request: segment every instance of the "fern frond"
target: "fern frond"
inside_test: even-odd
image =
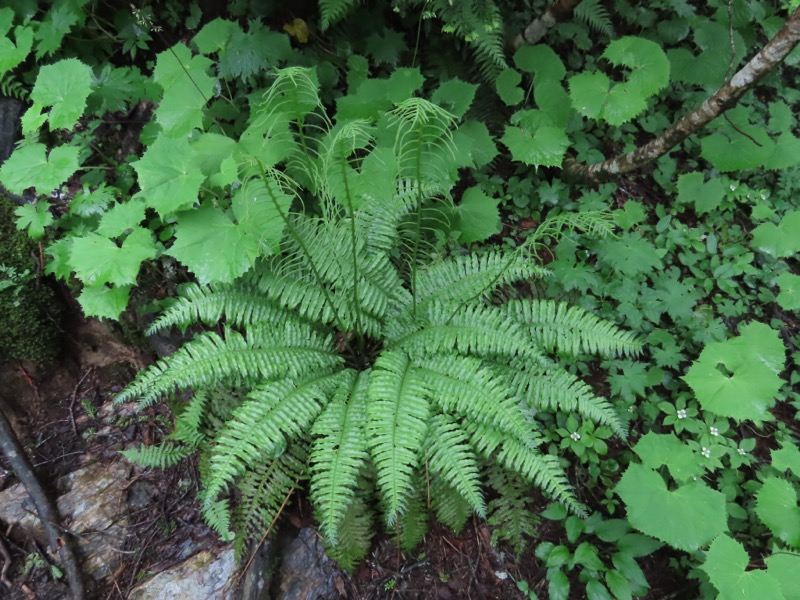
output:
[[[354,6],[358,4],[358,0],[319,0],[319,5],[321,17],[320,22],[320,30],[324,31],[344,17]]]
[[[412,363],[404,353],[396,351],[384,351],[376,361],[370,375],[367,431],[372,459],[377,471],[377,485],[386,507],[387,526],[391,528],[395,523],[398,514],[405,511],[407,498],[413,493],[413,474],[419,463],[419,452],[426,433],[429,414],[428,389]]]
[[[201,441],[206,437],[201,430],[201,426],[207,411],[207,406],[209,403],[209,390],[202,388],[195,392],[189,402],[178,415],[173,432],[168,437],[168,439],[181,442],[193,448],[198,447]]]
[[[280,456],[290,442],[301,437],[310,427],[341,380],[343,371],[310,377],[296,383],[287,378],[263,384],[249,393],[244,403],[233,411],[224,427],[216,437],[209,461],[209,474],[206,485],[206,493],[211,497],[217,495],[235,478],[265,459],[273,459]]]
[[[583,0],[573,8],[573,14],[580,20],[587,24],[596,31],[608,37],[614,37],[615,33],[611,18],[607,9],[601,4],[601,0]]]
[[[473,513],[471,506],[464,498],[439,476],[433,474],[430,478],[430,493],[431,507],[437,519],[456,533],[461,532]]]
[[[443,412],[465,418],[472,422],[486,425],[524,441],[534,447],[537,443],[515,397],[502,379],[494,377],[492,371],[486,368],[479,359],[463,356],[444,355],[427,358],[418,365],[418,371],[425,379],[431,390],[431,398]]]
[[[443,415],[437,415],[430,420],[425,444],[426,448],[426,461],[431,472],[439,474],[457,493],[463,497],[473,511],[483,519],[486,515],[486,506],[481,488],[479,473],[474,451],[470,445],[468,437],[457,423]]]
[[[462,354],[489,358],[522,356],[535,363],[547,361],[516,322],[495,307],[467,305],[459,310],[454,307],[431,302],[417,320],[407,314],[386,326],[387,347],[402,349],[412,356],[456,350]]]
[[[488,522],[492,529],[492,542],[494,546],[499,540],[508,541],[517,556],[521,555],[528,545],[528,540],[536,537],[536,524],[538,520],[537,514],[530,508],[531,494],[531,486],[524,483],[515,475],[495,464],[491,464],[485,469],[487,482],[499,495],[489,502],[488,509],[489,513]]]
[[[368,553],[375,530],[373,512],[369,506],[357,495],[349,505],[340,526],[338,544],[334,546],[328,545],[326,553],[342,567],[347,572],[352,572]]]
[[[230,503],[228,499],[210,500],[206,498],[201,503],[200,510],[204,520],[209,527],[217,532],[222,540],[227,542],[233,540],[233,534],[231,530],[231,516]]]
[[[548,275],[549,271],[535,264],[532,260],[518,253],[511,254],[500,251],[491,251],[481,254],[469,254],[451,257],[433,264],[425,269],[421,269],[417,281],[416,295],[418,306],[431,301],[438,301],[442,303],[466,299],[477,299],[500,286],[509,284],[513,282]]]
[[[417,493],[408,498],[404,512],[398,515],[397,523],[395,529],[397,536],[395,536],[397,544],[401,549],[407,552],[413,550],[423,539],[428,530],[428,524],[429,516],[426,504],[421,494]],[[416,477],[414,484],[415,489],[420,490],[424,484],[420,477]]]
[[[624,439],[627,437],[627,429],[614,408],[605,398],[601,398],[595,395],[589,386],[574,375],[564,370],[555,370],[530,378],[530,384],[529,401],[532,407],[543,410],[552,410],[575,411],[583,417],[608,426],[619,436]]]
[[[228,324],[243,325],[259,322],[280,323],[286,320],[289,313],[270,303],[256,287],[244,281],[229,285],[204,286],[192,283],[184,287],[178,300],[165,310],[147,329],[148,336],[173,326],[177,326],[184,330],[190,325],[197,323],[216,324],[224,318]]]
[[[313,444],[310,458],[312,475],[310,485],[312,500],[316,508],[316,515],[326,539],[330,545],[335,546],[339,544],[339,530],[356,493],[359,473],[365,466],[368,456],[364,427],[366,418],[368,376],[347,370],[328,405],[315,422],[311,432],[317,437]]]
[[[623,331],[611,323],[600,319],[582,308],[548,300],[529,300],[525,299],[512,301],[501,307],[514,321],[525,328],[536,345],[549,352],[558,351],[574,355],[582,353],[594,353],[609,357],[624,355],[637,355],[641,348],[641,344],[631,332]]]
[[[491,458],[498,461],[508,469],[523,476],[528,482],[535,485],[546,493],[552,498],[560,502],[576,515],[585,518],[588,514],[586,507],[576,500],[570,485],[557,457],[538,453],[514,439],[507,439],[502,445],[500,452]]]
[[[164,469],[175,465],[193,453],[194,448],[168,442],[166,442],[160,445],[156,445],[131,448],[118,452],[130,461],[144,467]]]
[[[243,476],[237,486],[239,493],[233,522],[237,531],[237,555],[241,555],[246,540],[254,538],[259,540],[276,518],[287,497],[303,478],[308,456],[305,442],[302,440],[290,445],[285,452],[275,459],[264,463],[257,464]]]
[[[191,387],[206,387],[225,382],[237,387],[263,379],[267,380],[277,377],[294,377],[324,369],[333,369],[341,364],[341,358],[333,351],[331,339],[322,337],[308,326],[289,321],[282,327],[251,327],[246,337],[231,329],[227,329],[224,338],[215,333],[205,333],[189,342],[173,354],[138,374],[134,381],[117,396],[116,402],[138,399],[141,407],[149,406],[162,395]]]

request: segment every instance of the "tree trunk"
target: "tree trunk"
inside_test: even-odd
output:
[[[538,43],[546,34],[560,19],[571,11],[578,4],[579,0],[557,0],[549,5],[543,14],[531,22],[514,40],[513,45],[515,49],[527,44],[532,45]]]
[[[682,118],[658,137],[646,144],[630,152],[596,164],[588,165],[578,163],[572,159],[567,159],[564,164],[564,175],[567,180],[588,184],[596,184],[614,177],[643,167],[666,153],[689,136],[696,132],[737,103],[744,94],[782,61],[800,43],[800,8],[792,14],[778,33],[739,71],[712,96],[700,106]]]

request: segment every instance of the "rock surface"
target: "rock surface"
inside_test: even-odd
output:
[[[336,565],[326,554],[319,536],[310,528],[304,528],[282,548],[282,558],[278,578],[278,589],[274,600],[337,600],[343,596],[340,590],[342,586],[341,572]]]
[[[133,589],[127,600],[159,600],[168,599],[181,600],[233,600],[234,594],[232,587],[234,582],[232,578],[236,573],[233,546],[228,546],[216,555],[208,550],[204,550],[181,563],[156,575]]]
[[[124,543],[128,521],[125,489],[130,467],[121,461],[110,465],[96,464],[77,470],[61,480],[58,487],[64,491],[57,501],[59,511],[67,528],[76,535],[85,572],[99,580],[113,573],[120,563],[122,555],[119,551]],[[0,492],[0,520],[20,528],[27,534],[45,542],[45,535],[34,506],[23,486],[18,484]]]

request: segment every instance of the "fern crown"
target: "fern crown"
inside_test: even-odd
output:
[[[191,285],[153,324],[150,332],[202,323],[212,327],[142,373],[118,398],[147,404],[185,389],[195,393],[179,414],[175,431],[161,447],[127,451],[127,456],[147,465],[166,466],[197,450],[201,453],[202,507],[208,522],[225,536],[235,529],[243,539],[269,526],[290,491],[306,481],[320,527],[333,555],[349,567],[365,553],[373,518],[380,514],[386,526],[398,532],[403,546],[413,546],[422,535],[428,509],[447,525],[458,530],[472,513],[497,522],[534,485],[580,514],[584,512],[556,458],[540,452],[537,412],[568,409],[625,435],[625,426],[611,405],[559,364],[558,357],[589,352],[608,357],[638,352],[638,340],[582,310],[549,300],[502,300],[515,285],[547,275],[534,254],[543,237],[572,227],[607,235],[611,221],[598,214],[565,215],[549,221],[519,249],[442,257],[439,229],[454,214],[450,195],[460,167],[453,141],[456,117],[421,97],[404,100],[376,118],[329,121],[320,105],[313,71],[297,68],[281,71],[261,102],[248,131],[264,151],[239,155],[239,176],[258,207],[271,213],[284,231],[278,252],[265,252],[256,269],[231,285]],[[487,503],[487,488],[493,488],[501,500]],[[232,522],[229,507],[233,490],[237,508]]]

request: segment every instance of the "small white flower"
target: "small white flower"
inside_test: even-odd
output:
[[[577,432],[574,432],[570,434],[570,438],[575,441],[577,441],[581,439],[581,435]]]
[[[710,426],[710,434],[713,436],[719,436],[719,432],[718,428],[712,426],[711,428]]]
[[[677,418],[679,419],[683,419],[687,418],[687,413],[685,409],[679,409],[677,412]]]
[[[508,577],[508,573],[504,571],[496,571],[495,573],[496,577],[500,580],[506,580]]]
[[[711,453],[710,449],[706,447],[702,447],[701,453],[703,457],[708,458],[710,458],[711,454]]]
[[[730,191],[734,191],[738,188],[733,184],[731,184],[730,187]]]
[[[748,453],[740,447],[737,451],[739,455],[744,456]]]

